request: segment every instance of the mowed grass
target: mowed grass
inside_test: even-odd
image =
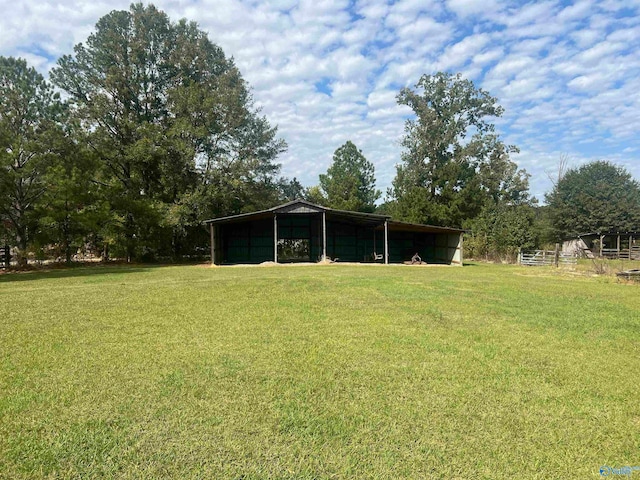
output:
[[[100,267],[0,276],[0,478],[189,478],[235,479],[600,478],[599,466],[640,465],[640,285],[616,283],[615,279],[566,276],[553,269],[490,265],[454,267],[333,266],[210,268],[198,266],[158,267]]]

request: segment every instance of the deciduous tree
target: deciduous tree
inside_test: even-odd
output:
[[[640,184],[623,168],[606,161],[594,161],[577,168],[568,169],[552,190],[545,196],[551,221],[556,239],[558,240],[584,233],[606,231],[636,231],[640,229]]]
[[[398,103],[410,107],[416,116],[406,121],[402,160],[393,183],[392,194],[395,198],[394,213],[404,220],[460,227],[466,220],[476,217],[487,203],[502,201],[515,204],[528,201],[528,176],[523,170],[519,170],[509,156],[518,149],[502,142],[488,118],[501,116],[504,110],[489,93],[476,87],[471,81],[462,78],[459,74],[438,73],[423,76],[413,89],[404,87],[398,95]]]

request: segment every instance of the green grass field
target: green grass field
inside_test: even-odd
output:
[[[563,275],[552,269],[479,264],[463,267],[344,266],[205,268],[198,266],[156,267],[97,267],[0,276],[0,478],[358,479],[479,478],[600,478],[600,466],[640,466],[640,285],[622,284],[611,278]]]

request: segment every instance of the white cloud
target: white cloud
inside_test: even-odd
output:
[[[447,8],[460,17],[464,18],[486,14],[499,12],[502,8],[499,1],[495,0],[447,0],[446,2]]]
[[[628,44],[625,44],[621,42],[617,42],[605,41],[606,42],[601,42],[577,55],[576,60],[579,62],[586,62],[593,64],[604,57],[608,57],[626,49]]]
[[[593,28],[589,28],[591,29],[577,30],[569,33],[568,36],[573,39],[579,48],[584,49],[590,47],[598,41],[602,39],[604,35],[603,31]]]
[[[459,42],[449,46],[443,52],[437,65],[439,70],[450,70],[465,64],[487,45],[490,40],[490,36],[486,33],[482,33],[469,36],[464,38]]]
[[[338,81],[332,84],[332,97],[338,99],[343,99],[346,101],[350,101],[357,100],[363,97],[362,91],[362,87],[359,83],[355,82],[344,82]],[[345,104],[347,105],[351,108],[350,104]]]
[[[510,7],[502,17],[502,22],[510,27],[521,27],[533,23],[540,24],[542,20],[548,19],[557,9],[557,5],[555,1],[546,1],[542,2],[533,2],[519,8],[517,7]]]
[[[593,2],[589,0],[584,0],[575,3],[566,7],[559,12],[557,16],[557,19],[562,22],[567,22],[585,18],[588,17],[593,7]]]

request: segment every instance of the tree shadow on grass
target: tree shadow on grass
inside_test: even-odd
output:
[[[69,266],[65,265],[59,265],[48,267],[42,267],[29,270],[20,271],[10,270],[0,274],[0,284],[25,281],[46,280],[59,278],[86,277],[113,274],[119,274],[138,273],[160,268],[171,266],[176,266],[176,264],[143,264],[110,263],[106,264],[78,264]]]

